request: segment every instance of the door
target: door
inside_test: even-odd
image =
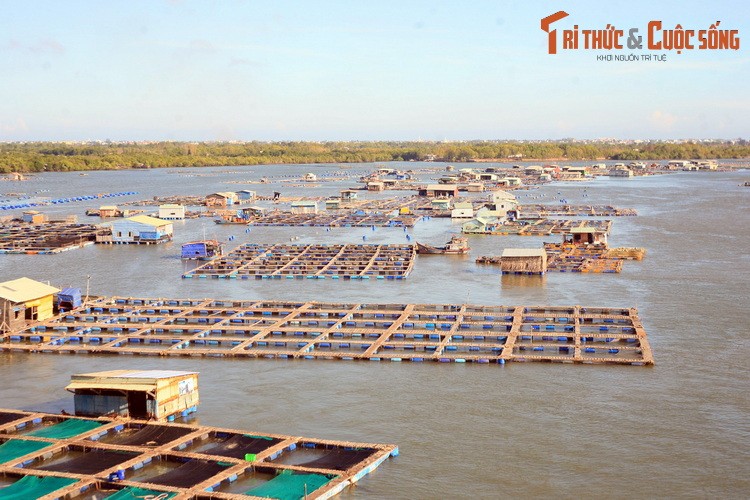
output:
[[[149,417],[147,409],[147,392],[128,392],[128,410],[130,418],[143,419],[148,419]]]

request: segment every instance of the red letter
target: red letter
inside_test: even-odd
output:
[[[570,15],[563,11],[559,11],[556,13],[546,17],[541,20],[541,29],[548,33],[548,50],[549,54],[556,54],[556,30],[549,31],[550,25],[555,22]]]

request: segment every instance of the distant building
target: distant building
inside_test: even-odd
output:
[[[181,220],[185,218],[185,208],[183,205],[175,204],[165,204],[159,206],[159,212],[158,210],[159,219],[166,220]]]
[[[532,249],[525,249],[507,248],[503,250],[501,258],[501,270],[503,274],[544,274],[547,270],[547,254],[544,248]]]
[[[238,200],[238,195],[234,192],[216,192],[206,196],[206,203],[207,207],[228,207],[232,205],[237,204]]]
[[[458,186],[454,184],[431,184],[433,185],[428,185],[425,189],[421,190],[419,194],[425,196],[433,198],[442,197],[455,197],[459,194],[458,190]]]
[[[112,222],[111,227],[111,242],[118,243],[154,244],[169,241],[173,238],[173,223],[152,217],[143,215],[139,215]]]
[[[349,201],[357,199],[359,193],[355,190],[342,190],[341,192],[340,190],[341,200],[344,201]]]
[[[385,188],[385,183],[381,181],[371,181],[367,183],[367,190],[370,191],[376,191],[374,192],[383,191]]]
[[[318,214],[318,206],[316,201],[310,200],[292,201],[291,208],[291,212],[294,214]]]
[[[116,217],[118,212],[118,207],[111,205],[106,205],[104,206],[100,206],[99,211],[99,216],[103,218],[107,218]]]
[[[53,295],[61,291],[56,288],[28,278],[23,277],[17,279],[0,283],[0,332],[6,332],[24,328],[27,321],[38,321],[47,319],[53,316],[54,310]]]
[[[241,190],[236,192],[238,199],[244,201],[251,201],[255,200],[256,196],[256,192],[251,190]]]
[[[46,216],[40,212],[35,210],[31,210],[23,212],[22,216],[22,220],[27,223],[36,224],[44,224],[47,220]]]
[[[471,202],[458,202],[455,203],[451,212],[451,218],[472,218],[474,215],[473,206]]]

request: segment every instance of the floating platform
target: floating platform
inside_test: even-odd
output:
[[[505,363],[515,361],[652,365],[654,361],[646,333],[635,308],[608,308],[572,306],[492,306],[457,304],[371,304],[133,298],[105,297],[86,302],[82,307],[36,324],[23,331],[0,336],[0,350],[19,352],[117,354],[169,356],[209,356],[251,358],[368,360],[381,361]]]
[[[485,229],[469,230],[461,230],[466,234],[505,235],[530,236],[543,236],[553,234],[569,234],[573,229],[580,228],[591,228],[603,233],[609,233],[612,225],[612,220],[585,220],[585,221],[565,219],[540,219],[538,220],[522,220],[504,223],[506,224],[488,225]]]
[[[523,218],[538,218],[554,216],[575,216],[606,217],[637,216],[637,210],[630,208],[620,208],[609,205],[574,205],[562,204],[558,205],[548,204],[523,204],[518,207],[519,214]]]
[[[389,244],[375,245],[353,244],[326,245],[320,244],[300,245],[278,244],[272,245],[244,244],[225,255],[212,260],[183,275],[183,278],[194,278],[261,279],[265,278],[366,279],[405,279],[413,268],[417,248],[413,245]]]
[[[263,215],[250,218],[248,224],[252,226],[303,226],[326,227],[367,227],[371,226],[384,227],[412,227],[422,217],[418,216],[378,212],[367,212],[360,210],[336,210],[316,213],[294,213],[287,211],[274,211]]]
[[[645,249],[639,248],[609,248],[605,245],[589,245],[585,246],[545,243],[544,248],[547,255],[547,271],[591,273],[621,273],[625,260],[642,260],[645,255]],[[502,265],[502,256],[481,256],[476,259],[476,264]]]
[[[93,244],[97,237],[109,233],[109,229],[94,225],[84,224],[74,224],[50,222],[42,224],[14,223],[0,225],[0,254],[52,254]]]
[[[0,409],[0,497],[23,498],[91,498],[130,499],[135,498],[182,499],[299,498],[320,499],[335,496],[374,470],[390,457],[396,457],[399,452],[395,445],[335,441],[187,424],[165,423],[117,418],[81,418],[63,415]]]

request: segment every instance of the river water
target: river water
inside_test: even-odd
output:
[[[741,498],[750,496],[750,254],[750,188],[739,186],[750,179],[748,171],[728,172],[692,172],[628,179],[606,179],[550,185],[519,193],[521,203],[591,203],[637,208],[639,216],[615,218],[610,245],[646,247],[647,255],[643,262],[626,262],[621,275],[551,273],[543,279],[501,279],[496,268],[473,264],[478,255],[498,255],[504,247],[537,246],[559,238],[473,236],[469,257],[419,256],[411,276],[405,281],[279,280],[181,280],[185,265],[178,259],[180,243],[208,236],[230,241],[230,247],[243,242],[363,242],[406,242],[406,234],[419,241],[442,245],[461,225],[446,219],[423,220],[407,233],[398,228],[251,228],[215,225],[208,219],[175,222],[175,242],[154,247],[95,246],[48,256],[0,255],[0,281],[26,276],[56,285],[85,287],[88,275],[92,293],[155,297],[389,302],[638,307],[657,361],[654,368],[526,363],[498,365],[206,359],[158,359],[150,357],[0,354],[0,407],[57,411],[71,408],[72,398],[63,389],[72,373],[122,368],[198,369],[201,388],[200,423],[266,432],[397,444],[402,452],[342,496],[362,498],[637,497]],[[140,195],[112,201],[252,188],[260,194],[327,196],[356,185],[356,178],[374,167],[365,163],[344,171],[353,178],[301,189],[278,181],[311,172],[321,175],[341,175],[340,167],[299,165],[165,170],[41,174],[26,182],[4,182],[0,190],[59,197],[133,190]],[[99,205],[99,201],[43,208],[52,215],[76,214],[84,221],[84,210]],[[438,168],[440,164],[393,164],[397,168]],[[270,184],[237,184],[264,176],[272,177]],[[406,192],[387,192],[365,198],[410,194]]]

